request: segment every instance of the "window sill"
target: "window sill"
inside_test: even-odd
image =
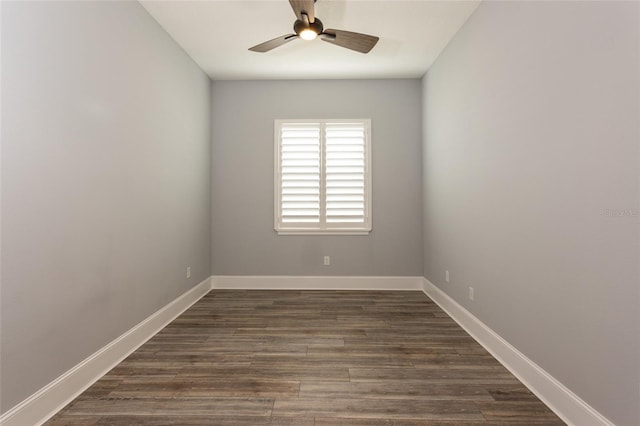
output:
[[[355,235],[368,235],[372,230],[357,229],[359,230],[348,229],[340,230],[312,230],[304,229],[306,230],[279,229],[281,230],[276,229],[277,234],[285,236],[294,235],[316,235],[320,236]]]

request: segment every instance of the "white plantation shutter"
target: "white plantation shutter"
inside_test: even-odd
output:
[[[280,147],[281,192],[281,222],[286,223],[320,223],[320,215],[320,126],[316,123],[285,123],[281,126],[280,133],[281,142]]]
[[[364,123],[327,123],[325,127],[325,143],[326,219],[326,223],[364,223],[366,214],[365,207],[365,139],[366,131]]]
[[[276,120],[275,149],[276,164],[275,189],[275,229],[280,234],[366,234],[371,230],[370,197],[370,120]]]

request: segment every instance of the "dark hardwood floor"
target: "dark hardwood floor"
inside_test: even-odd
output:
[[[564,423],[425,295],[419,292],[291,291],[246,291],[214,290],[112,370],[50,420],[47,425],[315,425],[356,425],[360,426],[397,425],[560,425]]]

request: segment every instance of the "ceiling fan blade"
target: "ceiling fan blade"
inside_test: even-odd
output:
[[[306,14],[308,16],[309,22],[313,23],[315,20],[314,3],[316,2],[313,0],[289,0],[292,8],[297,18],[298,19],[304,21],[302,14]]]
[[[295,34],[289,34],[287,35],[281,36],[263,43],[257,45],[248,49],[251,51],[262,53],[269,51],[299,37]]]
[[[379,37],[354,32],[332,29],[327,29],[320,35],[323,41],[356,51],[363,53],[367,53],[375,46],[379,39]]]

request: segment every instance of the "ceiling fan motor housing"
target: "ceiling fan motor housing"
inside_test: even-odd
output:
[[[302,20],[296,20],[293,27],[294,31],[299,36],[301,32],[305,30],[311,30],[317,34],[321,34],[323,30],[323,25],[321,21],[317,18],[315,18],[314,22],[306,22]]]

